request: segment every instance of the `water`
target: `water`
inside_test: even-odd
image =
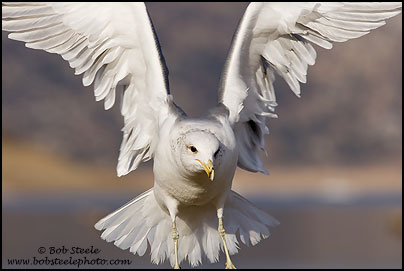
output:
[[[340,200],[306,196],[289,198],[263,197],[249,199],[282,222],[280,226],[271,230],[271,237],[252,248],[241,245],[240,253],[231,257],[237,268],[402,268],[402,237],[401,228],[402,218],[401,213],[402,199],[401,192],[381,195],[370,195]],[[149,263],[150,248],[143,257],[135,256],[128,251],[124,251],[100,239],[100,233],[92,227],[99,219],[125,203],[136,195],[117,193],[100,194],[77,193],[58,195],[28,195],[3,198],[2,266],[9,268],[77,268],[77,265],[62,264],[51,265],[50,259],[78,260],[86,258],[88,264],[79,268],[106,268],[105,264],[88,262],[95,259],[116,260],[131,260],[131,265],[116,265],[108,264],[108,269],[121,268],[171,268],[167,263],[157,266]],[[84,249],[92,247],[100,251],[96,254],[76,254],[64,253],[62,248],[69,249],[77,246]],[[18,266],[9,262],[14,259],[29,259],[33,261],[34,256],[38,261],[42,260],[41,265]],[[205,262],[202,268],[223,268],[225,259],[222,253],[219,263],[213,264]],[[49,252],[52,247],[59,250],[59,254]],[[47,251],[41,255],[38,251],[42,246]],[[181,263],[182,268],[190,267],[185,263]],[[47,265],[44,257],[48,257]]]

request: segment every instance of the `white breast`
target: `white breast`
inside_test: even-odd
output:
[[[155,189],[160,189],[167,193],[184,205],[203,205],[211,201],[215,198],[221,195],[231,188],[231,184],[237,164],[237,149],[235,143],[233,132],[230,127],[224,127],[216,122],[205,121],[199,122],[193,123],[186,123],[194,128],[201,128],[208,127],[217,137],[225,147],[226,151],[223,155],[220,167],[215,168],[215,177],[214,182],[210,180],[205,172],[201,172],[197,174],[190,174],[182,168],[175,156],[175,150],[173,144],[176,140],[176,135],[160,139],[160,147],[156,153],[154,159],[154,166],[153,168],[155,180]],[[230,132],[230,135],[225,134]]]

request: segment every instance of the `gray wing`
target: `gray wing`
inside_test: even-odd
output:
[[[230,112],[229,118],[234,130],[239,148],[239,155],[238,166],[249,171],[267,173],[263,167],[259,154],[259,149],[265,150],[264,135],[270,133],[265,123],[266,117],[277,117],[274,112],[277,105],[275,91],[273,85],[276,74],[282,77],[296,95],[300,97],[300,83],[305,83],[308,65],[314,65],[316,58],[316,52],[311,43],[330,50],[333,42],[341,42],[360,37],[385,24],[385,20],[396,15],[401,12],[401,3],[369,2],[346,3],[338,2],[322,3],[318,2],[276,3],[251,3],[248,7],[235,34],[231,49],[221,79],[221,83],[219,91],[219,103],[226,105]]]

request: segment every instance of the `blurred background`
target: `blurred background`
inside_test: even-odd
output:
[[[279,119],[270,119],[268,123],[271,133],[266,139],[269,157],[262,157],[270,176],[237,170],[233,184],[234,189],[277,218],[282,224],[273,230],[270,238],[251,248],[241,247],[240,253],[232,258],[237,268],[402,268],[402,15],[387,21],[386,25],[361,38],[341,44],[334,44],[332,51],[315,47],[318,53],[317,64],[309,68],[308,83],[302,86],[302,99],[296,98],[279,77],[276,82]],[[8,259],[53,256],[48,254],[39,255],[37,249],[42,246],[75,246],[100,248],[101,252],[97,257],[133,260],[129,268],[168,268],[167,264],[156,266],[149,263],[149,256],[139,257],[103,241],[93,226],[97,221],[153,185],[151,162],[147,163],[127,176],[116,178],[116,167],[123,123],[117,106],[105,112],[102,103],[96,103],[91,87],[83,88],[80,76],[73,76],[73,70],[59,56],[25,48],[23,43],[7,40],[7,33],[2,32],[2,265],[9,268]],[[170,86],[175,102],[191,116],[199,116],[216,103],[219,79],[234,31],[248,3],[147,3],[149,12],[155,26],[170,73]],[[204,268],[224,267],[225,258],[221,255],[219,264],[203,264]]]

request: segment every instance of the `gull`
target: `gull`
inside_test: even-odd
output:
[[[300,83],[306,83],[308,66],[315,64],[316,52],[312,44],[330,50],[334,42],[341,42],[360,37],[385,24],[385,20],[401,13],[401,3],[370,2],[346,3],[339,2],[257,3],[249,4],[236,30],[220,82],[217,105],[199,118],[191,118],[175,103],[169,89],[168,70],[150,17],[144,3],[115,3],[3,2],[2,7],[2,29],[11,32],[8,38],[25,42],[27,47],[61,55],[82,79],[85,86],[94,85],[94,94],[97,101],[104,100],[105,110],[111,109],[119,96],[121,114],[124,118],[123,137],[117,167],[117,176],[123,176],[134,170],[143,162],[153,159],[154,186],[150,189],[96,223],[95,228],[103,231],[101,238],[142,257],[151,246],[151,261],[157,265],[168,259],[176,270],[185,259],[193,266],[201,265],[203,258],[216,263],[222,250],[226,255],[225,269],[235,269],[230,256],[238,252],[241,243],[253,246],[270,235],[269,228],[277,226],[279,222],[231,189],[236,168],[267,174],[260,157],[260,151],[265,151],[265,135],[269,132],[265,119],[275,117],[276,98],[273,84],[276,76],[283,78],[294,93],[300,97]]]

